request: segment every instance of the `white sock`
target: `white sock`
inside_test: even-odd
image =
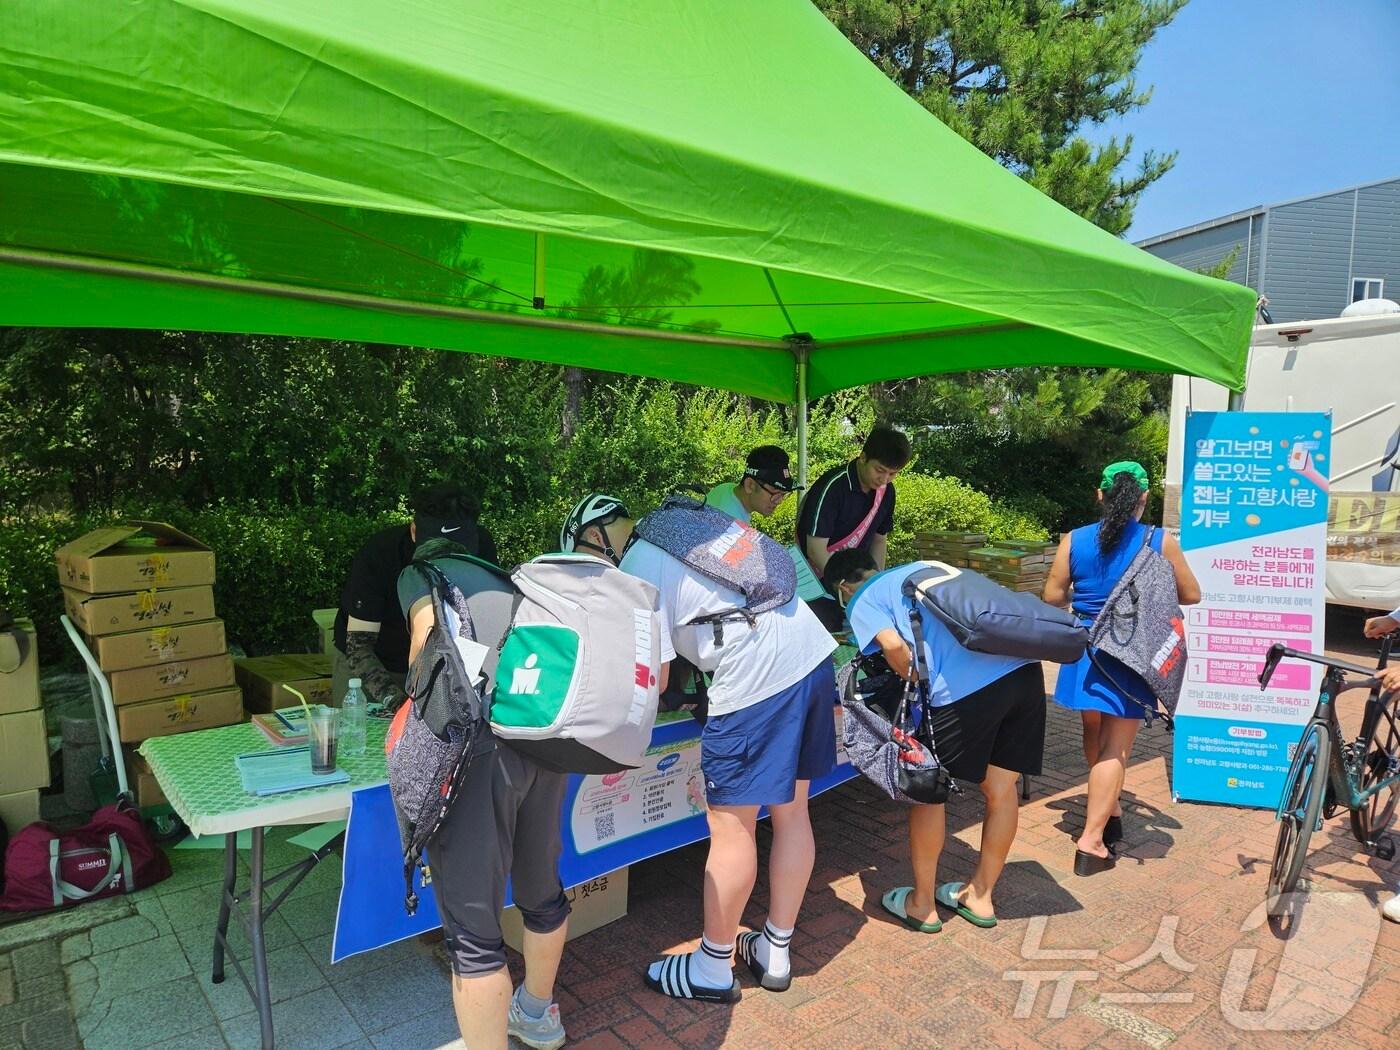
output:
[[[733,982],[732,965],[733,945],[715,945],[702,935],[701,946],[690,953],[688,976],[690,983],[708,988],[729,988]],[[648,973],[655,980],[659,980],[663,960],[657,960],[648,967]]]
[[[777,977],[787,976],[790,971],[790,945],[793,929],[781,929],[766,920],[761,936],[755,941],[753,950],[756,958],[765,971],[770,975]]]

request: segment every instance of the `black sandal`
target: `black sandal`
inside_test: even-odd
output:
[[[1102,837],[1106,847],[1112,849],[1114,845],[1123,840],[1123,831],[1122,818],[1118,816],[1111,816],[1106,823]]]
[[[1108,855],[1104,857],[1078,849],[1075,853],[1074,872],[1076,876],[1089,876],[1110,870],[1116,866],[1117,855],[1112,848],[1108,846]]]
[[[752,975],[763,989],[782,993],[791,987],[791,972],[783,977],[776,977],[769,974],[757,958],[754,949],[758,939],[765,935],[759,931],[747,931],[739,934],[736,940],[736,953],[748,966]]]
[[[740,993],[737,981],[732,979],[729,988],[715,988],[692,983],[689,977],[689,964],[692,954],[688,952],[662,957],[659,978],[653,978],[648,970],[643,972],[645,983],[648,988],[673,998],[727,1004],[739,1001]]]

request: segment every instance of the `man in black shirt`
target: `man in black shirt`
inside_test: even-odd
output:
[[[906,435],[890,427],[876,426],[866,439],[860,456],[845,465],[829,469],[808,490],[799,511],[797,525],[798,545],[820,578],[831,554],[844,549],[868,550],[880,570],[885,569],[887,536],[892,526],[895,502],[894,478],[912,457],[911,448]]]
[[[418,542],[440,536],[462,545],[467,551],[494,564],[498,557],[489,532],[477,523],[478,506],[470,491],[454,483],[441,483],[422,492],[414,502],[414,520],[408,524],[392,526],[373,534],[356,555],[344,587],[334,629],[333,697],[337,705],[343,698],[349,678],[359,677],[369,700],[394,708],[404,699],[403,681],[408,668],[409,634],[400,608],[397,584],[401,571],[411,562]]]

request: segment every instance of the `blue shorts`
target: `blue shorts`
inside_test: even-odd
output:
[[[747,708],[708,718],[701,736],[701,764],[708,804],[725,806],[780,805],[793,801],[796,781],[817,779],[834,769],[836,754],[834,707],[837,701],[833,664],[827,658],[798,683]]]

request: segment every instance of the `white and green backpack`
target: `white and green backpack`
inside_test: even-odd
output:
[[[640,766],[649,743],[657,711],[660,664],[659,594],[653,586],[600,559],[584,555],[550,553],[518,566],[510,577],[518,593],[517,608],[501,646],[489,717],[494,735],[544,767],[561,772],[601,774]]]

